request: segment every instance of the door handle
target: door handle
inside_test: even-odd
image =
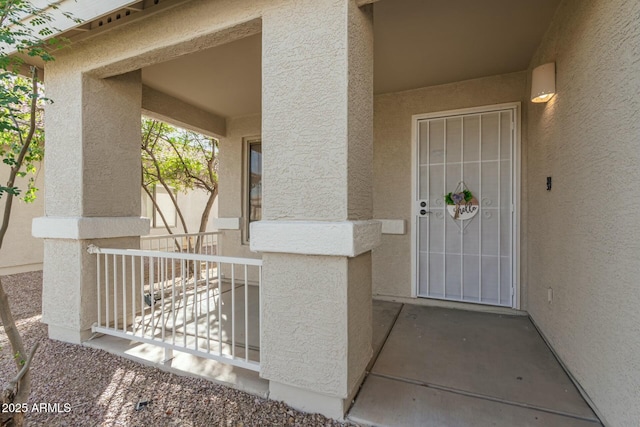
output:
[[[417,212],[419,216],[424,216],[431,213],[432,212],[428,210],[428,206],[429,206],[428,200],[417,200],[416,203],[416,212]]]

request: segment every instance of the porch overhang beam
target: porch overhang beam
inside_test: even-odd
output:
[[[142,113],[147,116],[184,128],[213,137],[222,137],[226,136],[226,118],[201,109],[181,100],[147,86],[143,86],[142,91]]]

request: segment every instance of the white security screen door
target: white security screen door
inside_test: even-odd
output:
[[[515,143],[516,107],[470,113],[416,118],[416,178],[415,227],[417,295],[421,297],[515,307],[514,288],[515,212],[514,205],[515,161]]]

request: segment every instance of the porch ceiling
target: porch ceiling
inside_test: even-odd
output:
[[[381,0],[374,4],[375,63],[374,74],[374,93],[387,93],[524,70],[540,41],[560,0],[450,0]],[[261,109],[261,36],[257,35],[231,43],[144,68],[142,74],[144,84],[209,112],[225,117],[233,117],[259,113]]]
[[[393,92],[525,70],[542,38],[560,1],[556,0],[448,0],[382,0],[375,4],[374,13],[375,56],[374,77],[376,93]]]

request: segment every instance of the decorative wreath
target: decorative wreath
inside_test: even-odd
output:
[[[461,181],[458,185],[455,191],[449,193],[444,196],[447,207],[447,212],[456,220],[464,221],[473,218],[478,213],[479,207],[478,200],[473,195],[471,191],[467,189],[465,183]]]
[[[471,202],[473,198],[473,194],[469,190],[465,189],[462,191],[457,193],[451,192],[445,195],[445,201],[447,205],[459,205],[463,202]]]

